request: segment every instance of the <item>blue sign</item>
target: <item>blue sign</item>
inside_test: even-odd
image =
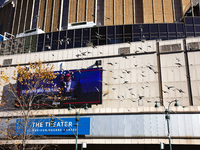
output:
[[[54,124],[55,125],[51,126],[50,125],[51,118],[46,118],[44,119],[29,119],[27,127],[27,133],[25,134],[32,135],[74,135],[73,132],[76,134],[76,123],[75,118],[59,118],[60,120],[59,120],[56,118],[54,118]],[[90,135],[90,118],[88,117],[81,117],[78,124],[79,124],[78,129],[78,135]],[[16,128],[15,135],[21,135],[23,134],[24,124],[24,120],[20,119],[17,119],[16,122]],[[63,121],[60,121],[61,119]],[[72,131],[70,129],[71,127]]]

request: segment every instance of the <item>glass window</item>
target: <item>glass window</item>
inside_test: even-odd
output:
[[[60,34],[59,45],[59,49],[65,49],[65,46],[67,43],[63,41],[66,41],[66,31],[61,31]]]
[[[158,32],[158,24],[151,24],[150,27],[151,34],[153,32]]]
[[[31,52],[36,52],[37,46],[37,41],[38,35],[33,35],[31,41]]]
[[[185,24],[193,24],[193,18],[191,17],[185,17]]]
[[[125,25],[124,28],[124,33],[127,34],[131,35],[132,31],[132,25]]]
[[[193,37],[194,36],[194,32],[190,33],[192,32],[188,33],[187,32],[187,37],[191,37],[192,36]]]
[[[194,24],[199,25],[200,25],[200,17],[194,17]]]
[[[159,24],[159,31],[162,32],[167,32],[167,24]]]
[[[168,32],[176,32],[176,24],[168,24]]]
[[[89,37],[90,35],[90,28],[84,28],[83,31],[83,39],[85,37]]]
[[[176,36],[172,36],[168,38],[170,39],[168,40],[177,39],[177,37]]]
[[[144,27],[141,25],[133,25],[133,34],[138,34],[142,32],[140,31],[144,29],[141,29]]]
[[[99,27],[99,30],[100,38],[105,38],[106,36],[106,27]]]
[[[51,50],[51,33],[47,33],[45,36],[45,51],[47,51]]]
[[[123,38],[118,38],[117,40],[116,38],[116,43],[123,43]]]
[[[149,33],[142,33],[142,39],[150,40],[150,38]]]
[[[58,48],[58,38],[59,32],[55,32],[53,33],[52,44],[52,50],[57,50]]]
[[[67,39],[66,37],[65,41],[67,45],[67,48],[73,48],[74,37],[73,39],[74,35],[74,30],[68,30],[67,35]]]
[[[75,41],[75,43],[74,47],[77,48],[81,47],[81,41]]]
[[[180,32],[184,32],[184,25],[179,23],[177,25],[177,31]]]
[[[82,34],[82,29],[76,29],[75,32],[75,40],[78,39],[80,39]]]
[[[95,28],[91,28],[91,35],[92,37],[96,37],[98,33],[98,28],[96,26]]]
[[[39,34],[38,43],[37,51],[39,51],[37,52],[43,51],[43,47],[44,39],[44,34]]]
[[[194,32],[194,27],[192,26],[186,26],[186,32]]]
[[[195,32],[200,32],[200,26],[195,26]]]
[[[112,35],[115,34],[115,26],[108,26],[107,29],[107,33]]]
[[[123,35],[123,26],[122,25],[120,26],[116,26],[116,35]]]
[[[149,24],[143,24],[142,27],[142,32],[145,33],[149,33]]]
[[[99,45],[106,45],[106,39],[100,39],[99,41]]]
[[[27,36],[29,37],[25,37],[24,51],[24,53],[29,53],[30,51],[30,46],[31,36]]]

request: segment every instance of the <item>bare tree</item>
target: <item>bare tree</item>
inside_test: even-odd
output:
[[[42,105],[41,97],[45,96],[41,90],[49,91],[48,93],[54,92],[59,90],[56,85],[53,84],[53,79],[57,78],[53,66],[49,67],[41,62],[36,62],[34,63],[30,63],[29,66],[25,66],[23,67],[18,65],[10,76],[6,71],[10,68],[3,68],[1,65],[0,80],[0,87],[3,87],[3,93],[2,91],[0,106],[5,109],[6,107],[6,111],[9,115],[9,110],[13,110],[12,105],[16,106],[20,115],[20,119],[18,119],[18,132],[16,133],[15,129],[17,123],[9,123],[12,119],[12,115],[4,119],[4,124],[9,124],[7,128],[2,127],[1,132],[7,140],[12,141],[9,149],[22,150],[29,148],[38,149],[44,149],[45,145],[34,145],[34,148],[28,143],[28,140],[36,138],[36,136],[29,134],[29,132],[32,127],[31,120],[35,117],[36,113],[35,112],[39,109],[41,109],[41,103]],[[48,97],[54,100],[54,93]],[[36,139],[41,138],[45,139],[45,136],[38,137]],[[4,148],[3,143],[0,143],[2,148]],[[23,86],[23,90],[19,89]],[[34,107],[34,111],[32,110]],[[20,141],[22,142],[15,142]]]

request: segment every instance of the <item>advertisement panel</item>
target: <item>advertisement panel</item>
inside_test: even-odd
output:
[[[100,68],[93,68],[95,69],[77,70],[73,70],[57,71],[55,72],[57,77],[52,82],[48,84],[44,84],[39,86],[35,89],[34,90],[30,90],[30,84],[29,87],[25,84],[20,84],[18,81],[18,97],[29,96],[33,96],[33,94],[35,98],[33,104],[46,105],[51,105],[62,106],[70,104],[80,104],[80,105],[85,103],[90,104],[101,104],[102,102],[102,69]]]
[[[46,118],[44,119],[29,119],[27,129],[27,133],[25,134],[32,135],[74,135],[73,132],[76,133],[76,123],[75,118],[58,118],[60,119],[54,118],[54,123],[52,127],[50,123],[51,119],[52,118]],[[90,135],[90,118],[88,117],[81,117],[79,121],[78,131],[78,135]],[[24,123],[25,122],[21,119],[17,119],[16,122],[16,126],[15,135],[23,135]],[[70,129],[71,127],[72,131]]]

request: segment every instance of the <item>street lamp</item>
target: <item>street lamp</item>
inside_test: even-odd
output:
[[[82,105],[79,109],[78,111],[77,108],[73,105],[69,104],[69,106],[68,110],[71,111],[73,106],[74,110],[75,108],[76,114],[76,120],[75,118],[76,122],[76,126],[75,124],[76,128],[76,134],[74,134],[76,138],[76,145],[75,150],[79,149],[78,148],[78,143],[77,145],[78,137],[78,128],[79,124],[78,126],[80,113],[81,108],[85,107],[83,108],[86,110],[88,110],[87,104]]]
[[[80,113],[81,108],[85,107],[83,108],[86,110],[88,110],[87,103],[85,104],[83,104],[79,109],[78,111],[75,106],[70,104],[69,103],[69,107],[68,110],[71,111],[73,106],[73,108],[75,108],[76,113],[76,117],[75,122],[76,120],[76,125],[73,126],[76,126],[76,133],[74,133],[74,132],[70,126],[63,121],[63,120],[52,115],[51,117],[50,126],[54,126],[54,123],[55,119],[54,118],[58,119],[59,120],[65,124],[72,132],[76,138],[76,145],[75,150],[79,149],[78,148],[77,139],[78,141],[78,126],[80,125],[78,125]]]
[[[174,101],[169,102],[168,108],[166,108],[162,102],[158,101],[154,102],[157,104],[155,104],[155,108],[158,108],[159,107],[158,103],[161,103],[165,110],[165,118],[167,121],[168,135],[169,140],[169,144],[170,150],[172,150],[171,142],[170,131],[169,122],[170,118],[170,114],[169,110],[171,103],[175,102],[174,106],[178,107],[179,105],[177,101],[179,100],[172,100]]]

